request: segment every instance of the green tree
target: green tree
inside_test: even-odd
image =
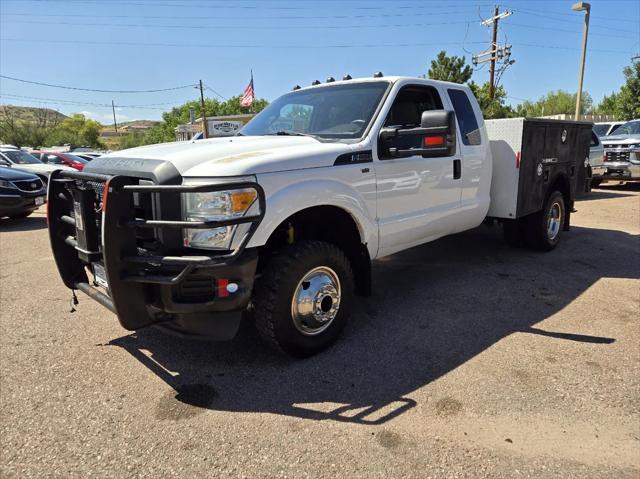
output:
[[[119,137],[118,146],[119,149],[125,149],[132,148],[146,144],[146,135],[141,132],[133,132],[125,135],[121,137]]]
[[[605,95],[602,101],[598,105],[595,109],[595,113],[605,115],[612,115],[618,118],[619,114],[619,95],[612,91],[611,95],[607,96]]]
[[[484,118],[488,119],[503,118],[513,116],[513,110],[510,106],[506,104],[506,91],[503,86],[498,86],[495,90],[493,99],[490,98],[489,93],[489,82],[485,82],[481,86],[472,81],[469,86],[478,101],[478,102],[483,113]]]
[[[431,66],[428,71],[428,78],[432,79],[452,82],[461,84],[468,82],[471,78],[473,71],[470,65],[466,65],[466,57],[447,56],[446,51],[440,51],[437,56],[436,59],[431,61]]]
[[[621,88],[618,97],[618,102],[619,119],[624,120],[628,120],[640,118],[640,62],[635,62],[633,65],[625,67],[623,71],[626,82]]]
[[[163,121],[151,129],[146,135],[144,140],[145,144],[175,141],[175,128],[180,124],[188,123],[190,119],[189,114],[189,109],[193,109],[196,117],[202,117],[202,111],[200,101],[194,100],[173,108],[171,111],[163,113]],[[205,99],[205,107],[207,116],[221,116],[247,113],[249,109],[240,107],[241,94],[222,102],[209,98]],[[256,99],[250,109],[254,112],[259,112],[269,104],[266,99]]]
[[[82,114],[76,113],[62,121],[59,125],[52,130],[46,141],[50,145],[54,144],[61,145],[66,144],[79,145],[99,148],[103,146],[99,139],[102,126],[95,120],[88,119]]]
[[[534,117],[546,116],[560,114],[574,114],[576,105],[576,95],[563,90],[558,90],[550,92],[534,102],[526,101],[517,106],[516,111],[517,116]],[[588,92],[583,92],[581,100],[581,115],[592,111],[593,103],[592,99]]]

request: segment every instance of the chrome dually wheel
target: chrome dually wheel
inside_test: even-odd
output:
[[[326,266],[319,266],[309,271],[298,284],[292,299],[291,314],[295,327],[304,335],[316,335],[328,328],[339,312],[341,297],[341,288],[340,281],[335,271]]]

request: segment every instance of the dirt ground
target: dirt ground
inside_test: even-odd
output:
[[[180,340],[149,328],[135,333],[124,331],[110,312],[81,295],[77,313],[69,313],[70,292],[60,282],[50,251],[43,211],[21,221],[0,221],[0,477],[319,477],[512,478],[516,477],[639,478],[640,469],[640,187],[607,185],[577,204],[572,229],[553,253],[541,254],[505,246],[498,228],[482,227],[378,261],[374,271],[374,296],[358,303],[357,310],[338,344],[308,361],[277,356],[260,343],[250,324],[244,324],[239,336],[228,344]]]

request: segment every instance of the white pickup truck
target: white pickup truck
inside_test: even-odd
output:
[[[422,79],[376,75],[372,78],[335,80],[295,89],[274,101],[233,137],[155,145],[121,151],[91,161],[82,172],[57,171],[50,180],[48,209],[50,240],[60,274],[67,288],[82,291],[116,313],[123,327],[132,331],[153,324],[178,334],[228,339],[236,334],[242,312],[250,311],[264,340],[293,356],[308,356],[334,342],[347,321],[355,295],[370,294],[372,260],[480,225],[483,221],[502,222],[508,242],[551,251],[567,229],[575,196],[586,189],[591,123],[520,119],[484,121],[476,99],[466,86]]]

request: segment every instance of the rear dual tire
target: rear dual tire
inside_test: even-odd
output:
[[[566,207],[563,195],[560,191],[555,190],[548,197],[542,210],[526,217],[514,220],[505,221],[503,225],[503,230],[505,241],[511,246],[518,247],[525,246],[540,251],[549,251],[555,248],[559,242],[564,226],[566,215]]]

